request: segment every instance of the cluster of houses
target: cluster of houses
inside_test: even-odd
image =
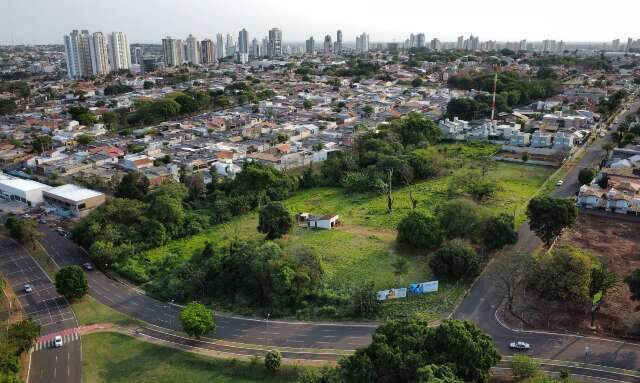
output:
[[[575,114],[565,115],[561,112],[543,115],[539,121],[530,121],[526,116],[516,113],[512,114],[521,122],[526,122],[526,127],[521,123],[511,122],[483,121],[477,124],[472,124],[468,121],[462,120],[457,118],[440,120],[439,126],[444,136],[448,139],[462,141],[489,141],[509,146],[551,149],[562,151],[571,151],[576,145],[584,143],[589,136],[594,125],[594,113],[584,110],[577,110]]]
[[[640,150],[634,149],[615,149],[613,153],[613,160],[608,168],[603,168],[596,177],[591,184],[581,186],[576,200],[577,205],[589,209],[600,209],[614,213],[639,215],[640,211]]]

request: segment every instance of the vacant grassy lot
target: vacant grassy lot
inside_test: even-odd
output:
[[[321,255],[326,272],[328,285],[335,288],[344,288],[369,280],[374,281],[376,288],[382,289],[414,282],[427,281],[433,277],[428,266],[427,257],[408,253],[397,248],[395,242],[397,224],[411,211],[410,191],[418,201],[417,210],[432,215],[439,204],[451,198],[448,193],[449,183],[456,177],[479,172],[474,161],[475,156],[492,154],[497,149],[492,145],[476,145],[447,144],[421,150],[425,152],[437,152],[442,156],[448,169],[443,176],[407,187],[396,189],[393,194],[393,212],[388,214],[386,196],[371,194],[351,194],[340,188],[319,188],[303,191],[283,202],[292,214],[303,212],[322,214],[336,213],[340,215],[341,225],[337,229],[328,231],[312,231],[297,227],[278,243],[282,246],[303,245],[313,248]],[[540,187],[554,169],[543,167],[499,162],[486,176],[495,181],[499,188],[497,195],[483,205],[488,214],[503,212],[516,215],[517,225],[525,220],[521,208]],[[141,265],[162,261],[169,253],[188,258],[203,249],[207,241],[224,247],[231,238],[259,240],[264,236],[256,231],[258,224],[257,213],[252,213],[198,235],[154,249],[142,255]],[[465,290],[461,285],[449,286],[442,284],[440,293],[430,295],[429,298],[414,299],[412,306],[435,317],[440,317],[454,306]],[[393,272],[393,264],[400,257],[405,257],[409,263],[408,273],[400,280]],[[407,310],[403,303],[388,304],[403,312]]]
[[[289,382],[295,380],[295,373],[292,368],[285,368],[275,376],[267,373],[261,363],[257,365],[235,360],[215,359],[137,340],[128,336],[116,333],[95,333],[83,336],[83,382],[88,383],[166,383],[185,382],[194,383],[218,383]]]

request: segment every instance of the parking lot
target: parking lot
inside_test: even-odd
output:
[[[32,258],[26,254],[19,244],[7,238],[0,238],[0,271],[15,292],[27,316],[41,324],[42,328],[41,335],[59,331],[76,325],[74,314],[66,299],[58,294],[53,283]],[[25,292],[25,284],[31,285],[33,292]]]

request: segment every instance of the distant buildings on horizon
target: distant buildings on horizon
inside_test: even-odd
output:
[[[260,40],[256,38],[251,39],[249,32],[244,28],[238,32],[237,40],[230,34],[216,33],[215,40],[207,38],[199,41],[192,33],[184,40],[167,36],[162,39],[163,66],[175,67],[186,63],[196,65],[211,65],[221,59],[231,57],[238,63],[245,64],[251,59],[266,57],[275,58],[293,54],[303,54],[314,55],[320,53],[325,55],[340,54],[351,51],[361,55],[373,50],[386,50],[395,52],[400,49],[428,49],[436,51],[448,49],[453,49],[473,52],[506,49],[514,51],[538,51],[550,53],[561,53],[569,48],[563,41],[549,40],[534,43],[523,40],[513,42],[481,41],[478,36],[471,35],[467,38],[460,36],[454,42],[442,42],[437,38],[433,38],[429,41],[424,33],[413,33],[402,43],[372,44],[368,32],[355,36],[355,46],[345,47],[341,30],[336,31],[335,42],[329,33],[317,44],[313,35],[302,44],[292,44],[284,46],[282,29],[275,27],[268,31],[266,36]],[[131,70],[133,66],[138,66],[137,70],[152,69],[157,60],[145,59],[143,48],[137,45],[132,52],[124,32],[114,32],[106,35],[100,32],[90,34],[88,30],[74,30],[64,38],[68,77],[74,79],[98,76],[122,70]],[[640,39],[636,40],[629,38],[625,44],[618,39],[612,41],[609,45],[603,44],[602,47],[616,51],[627,51],[631,49],[640,49]]]

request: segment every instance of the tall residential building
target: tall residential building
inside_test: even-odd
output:
[[[200,62],[205,65],[210,65],[216,62],[215,55],[216,57],[215,47],[212,40],[206,39],[200,42]]]
[[[459,50],[463,50],[464,48],[464,36],[460,36],[457,38],[456,49]]]
[[[435,39],[432,39],[430,44],[432,50],[439,51],[441,48],[441,43],[438,38],[433,38]]]
[[[555,40],[545,40],[544,39],[542,48],[543,52],[556,52],[556,44],[557,44]]]
[[[426,46],[426,37],[424,33],[420,33],[416,35],[416,47],[419,48],[425,48]]]
[[[225,54],[227,57],[232,56],[234,56],[236,49],[235,43],[232,35],[231,34],[227,34],[225,38],[226,38],[226,50]]]
[[[91,54],[91,61],[93,74],[97,76],[101,75],[105,75],[111,71],[109,60],[109,55],[107,39],[101,31],[93,33],[89,42],[89,46]]]
[[[283,51],[282,50],[282,31],[278,28],[272,28],[268,34],[268,50],[267,54],[271,57],[277,57],[282,56]]]
[[[127,39],[126,34],[122,32],[114,32],[108,35],[108,42],[110,63],[112,71],[127,70],[131,70],[131,63],[130,48]]]
[[[310,38],[306,40],[305,45],[305,53],[311,55],[313,55],[315,52],[315,41],[313,37],[311,36]]]
[[[415,48],[416,46],[416,38],[415,34],[411,33],[409,39],[409,48]]]
[[[178,66],[182,64],[182,41],[174,39],[168,36],[162,40],[164,58],[166,67],[173,67]]]
[[[200,49],[199,42],[196,37],[191,34],[186,38],[186,49],[185,54],[186,52],[185,58],[186,62],[195,65],[199,65],[201,60],[200,59]]]
[[[362,35],[356,37],[356,53],[367,53],[369,50],[369,35],[365,33],[360,34]]]
[[[133,61],[134,63],[139,65],[143,65],[144,49],[140,46],[134,48]]]
[[[216,36],[216,46],[217,58],[220,59],[226,57],[226,52],[224,39],[222,34],[218,33]]]
[[[261,46],[259,42],[256,38],[254,38],[251,43],[250,54],[251,57],[256,58],[262,56],[262,51]]]
[[[343,35],[341,30],[338,30],[336,36],[336,41],[334,45],[334,50],[336,54],[341,54],[343,50]]]
[[[519,44],[519,50],[522,51],[526,51],[527,49],[527,40],[525,39],[526,40],[521,40]]]
[[[333,49],[333,47],[331,35],[326,35],[324,39],[324,47],[323,45],[325,55],[329,55],[332,53]]]
[[[74,30],[70,33],[71,34],[64,36],[68,78],[77,79],[85,77],[89,77],[93,75],[93,70],[91,57],[90,44],[91,37],[86,29],[79,32],[78,30]]]
[[[238,38],[238,42],[237,51],[242,54],[248,54],[249,52],[249,35],[246,29],[243,28],[239,33]]]

